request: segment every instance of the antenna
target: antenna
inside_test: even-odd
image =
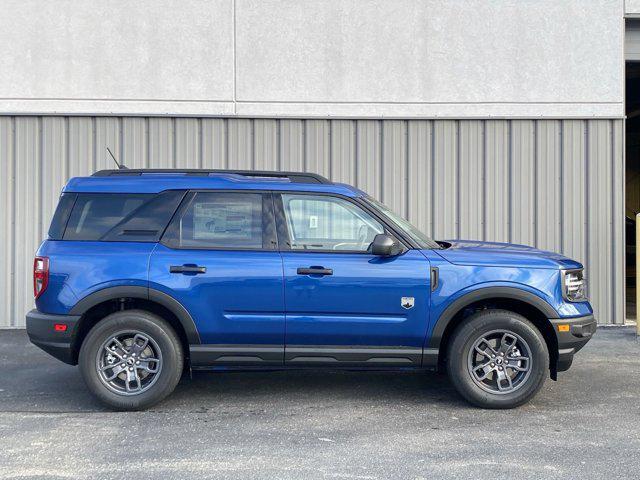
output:
[[[119,164],[117,160],[112,152],[109,147],[106,147],[108,152],[119,169],[127,169],[127,167],[123,165]]]

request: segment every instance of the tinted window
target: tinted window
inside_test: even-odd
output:
[[[185,191],[166,191],[157,195],[145,202],[126,216],[101,237],[101,240],[108,241],[149,241],[153,242],[158,241],[165,228],[173,215],[184,195]]]
[[[167,245],[182,248],[216,248],[239,249],[258,249],[269,248],[267,239],[263,232],[263,195],[252,193],[208,192],[196,192],[181,215],[172,222],[163,240]]]
[[[66,225],[75,202],[77,195],[73,193],[65,193],[61,195],[59,202],[52,220],[48,234],[48,237],[53,240],[58,240],[62,239],[64,234]]]
[[[144,194],[78,194],[63,237],[66,240],[99,240],[108,232],[126,217],[139,208],[154,197],[154,195]]]
[[[384,228],[378,221],[361,208],[346,200],[337,197],[314,195],[283,194],[282,199],[290,240],[290,249],[295,250],[324,250],[365,252],[377,234],[384,233]]]

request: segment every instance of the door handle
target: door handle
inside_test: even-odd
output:
[[[188,264],[184,265],[174,265],[170,266],[170,273],[188,273],[195,274],[206,273],[206,267]]]
[[[298,275],[318,275],[322,276],[329,275],[333,275],[333,270],[328,268],[321,267],[315,266],[306,268],[300,267],[296,270]]]

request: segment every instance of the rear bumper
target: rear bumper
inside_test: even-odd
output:
[[[597,327],[597,322],[593,315],[583,316],[584,317],[556,319],[550,319],[555,331],[558,343],[558,354],[557,371],[564,371],[568,370],[572,363],[574,355],[577,352],[588,342],[596,331]],[[563,328],[560,332],[561,325]]]
[[[76,329],[76,325],[81,316],[44,314],[34,309],[27,313],[26,318],[26,326],[28,335],[31,342],[54,357],[66,363],[73,365],[78,362],[74,357],[72,347]],[[54,327],[55,324],[66,325],[66,331],[56,331]]]

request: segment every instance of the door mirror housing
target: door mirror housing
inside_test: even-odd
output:
[[[402,247],[398,241],[390,236],[386,234],[377,234],[374,238],[373,242],[371,243],[370,250],[373,255],[382,256],[386,257],[399,255],[403,251]]]

